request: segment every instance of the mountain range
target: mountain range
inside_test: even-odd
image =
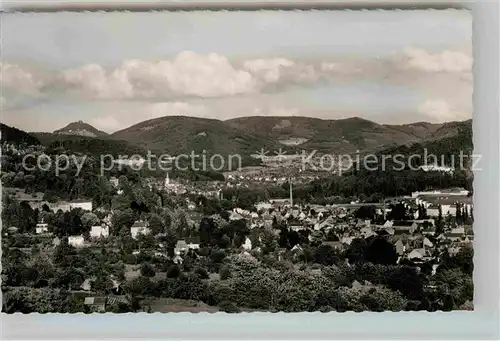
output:
[[[57,144],[79,149],[78,152],[86,152],[86,148],[98,149],[100,153],[109,149],[125,153],[142,152],[148,149],[155,153],[165,153],[172,155],[195,152],[200,154],[204,149],[209,154],[217,153],[222,155],[237,154],[248,156],[263,148],[270,151],[281,148],[286,151],[304,150],[309,151],[315,150],[326,153],[347,153],[377,151],[404,145],[423,144],[447,138],[452,139],[465,129],[472,132],[472,120],[443,123],[442,124],[422,122],[400,125],[379,124],[368,120],[356,117],[336,120],[328,120],[305,117],[275,117],[263,116],[235,118],[225,121],[213,119],[179,116],[166,116],[141,122],[125,129],[109,134],[105,133],[82,121],[74,122],[52,133],[34,133],[30,134],[43,144],[52,147]]]

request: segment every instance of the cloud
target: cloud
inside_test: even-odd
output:
[[[257,77],[266,83],[275,83],[279,81],[282,74],[287,69],[293,68],[296,64],[292,61],[284,58],[274,58],[272,59],[257,59],[245,61],[243,65],[244,69],[251,73],[255,77]]]
[[[109,115],[108,116],[100,117],[96,117],[89,120],[89,123],[98,129],[109,133],[116,131],[122,128],[123,126],[123,121],[119,120],[119,119]]]
[[[80,90],[87,96],[97,96],[101,98],[167,98],[187,96],[212,97],[227,96],[256,92],[258,88],[256,81],[248,71],[235,69],[225,57],[216,54],[200,55],[188,51],[178,54],[175,59],[155,62],[135,60],[126,61],[118,68],[107,73],[98,65],[92,64],[80,68],[63,71],[62,79],[67,83]]]
[[[408,48],[395,58],[381,59],[360,59],[328,58],[317,60],[294,60],[279,57],[229,61],[226,57],[213,53],[203,55],[187,51],[179,53],[174,59],[154,61],[134,60],[125,61],[115,69],[107,69],[97,64],[89,64],[77,68],[62,70],[49,77],[39,77],[17,65],[5,64],[1,67],[5,87],[26,94],[36,94],[43,91],[98,100],[152,100],[181,101],[191,97],[208,98],[226,97],[262,93],[269,93],[286,90],[290,86],[309,86],[322,80],[334,84],[352,83],[366,80],[402,83],[411,83],[418,79],[420,87],[423,79],[426,86],[431,85],[436,74],[459,74],[459,81],[471,82],[471,74],[472,58],[465,53],[447,50],[436,54],[431,54],[423,50],[412,48]]]
[[[106,68],[98,64],[88,64],[77,68],[58,70],[43,70],[20,64],[0,64],[3,80],[5,103],[4,112],[10,116],[23,115],[28,112],[41,112],[40,103],[45,103],[61,115],[69,109],[60,109],[57,102],[69,106],[71,112],[86,114],[81,118],[105,132],[112,132],[152,118],[170,115],[181,115],[223,119],[250,115],[340,117],[351,115],[363,116],[360,112],[348,113],[343,101],[325,100],[332,96],[331,90],[341,89],[340,96],[350,96],[354,91],[363,101],[354,101],[353,108],[361,108],[363,103],[372,102],[371,112],[380,111],[380,117],[390,115],[390,109],[382,100],[362,95],[366,84],[376,84],[397,91],[401,89],[414,94],[415,101],[404,105],[405,110],[419,115],[417,120],[445,121],[471,117],[472,108],[472,58],[466,53],[447,50],[433,54],[414,48],[408,48],[390,57],[366,59],[335,56],[295,59],[278,57],[231,59],[214,53],[202,55],[191,52],[182,52],[172,59],[155,61],[129,60],[114,68]],[[88,104],[96,108],[96,112],[82,108]],[[28,118],[20,117],[12,120],[19,122]],[[420,98],[429,99],[418,106]]]
[[[451,107],[447,101],[440,99],[434,99],[430,100],[427,100],[421,104],[418,108],[419,113],[423,114],[427,117],[432,121],[437,122],[443,122],[459,120],[464,119],[469,117],[465,113],[455,109]]]
[[[39,80],[31,73],[18,65],[14,64],[4,63],[0,63],[0,79],[4,88],[11,90],[19,94],[26,95],[38,95],[43,83]]]
[[[447,50],[434,54],[429,53],[424,50],[413,48],[407,48],[404,52],[408,68],[415,69],[427,72],[467,73],[472,71],[472,66],[473,62],[471,56],[461,52]]]
[[[123,70],[117,69],[108,75],[104,69],[100,65],[94,64],[89,64],[79,68],[66,70],[62,71],[59,79],[63,81],[68,86],[70,90],[83,91],[85,95],[101,99],[118,98],[130,98],[134,95],[134,90],[128,79],[127,74]]]

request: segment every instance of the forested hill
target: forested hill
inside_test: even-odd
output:
[[[403,145],[383,150],[378,155],[402,155],[406,159],[413,155],[417,155],[422,157],[416,157],[412,160],[412,164],[417,165],[421,165],[425,163],[424,155],[433,155],[437,157],[439,166],[448,166],[456,168],[460,166],[459,159],[461,151],[465,155],[470,156],[473,151],[472,126],[472,120],[460,122],[454,122],[443,127],[446,132],[441,132],[443,137],[431,139],[409,145]],[[433,160],[429,159],[427,164]]]
[[[68,153],[77,153],[89,155],[106,155],[108,154],[116,157],[119,155],[126,155],[130,157],[137,154],[143,156],[147,153],[146,149],[122,140],[101,139],[97,138],[73,135],[66,135],[46,133],[35,133],[35,135],[41,142],[45,146],[50,149],[61,149]]]
[[[40,141],[32,135],[22,130],[0,123],[1,137],[1,143],[7,142],[5,143],[20,145],[20,144],[33,145],[40,145]]]

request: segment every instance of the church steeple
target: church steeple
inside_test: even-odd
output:
[[[170,183],[169,175],[168,171],[165,179],[164,186],[164,187],[168,187]]]

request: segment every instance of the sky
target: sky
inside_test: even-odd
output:
[[[334,119],[357,116],[380,123],[401,124],[424,121],[439,122],[470,119],[472,114],[472,20],[469,12],[462,10],[410,10],[346,11],[330,11],[159,12],[139,13],[60,12],[56,13],[10,13],[2,15],[1,96],[1,122],[28,131],[54,131],[73,121],[81,120],[110,133],[148,119],[170,115],[181,115],[222,119],[258,115],[281,116],[305,116]]]

